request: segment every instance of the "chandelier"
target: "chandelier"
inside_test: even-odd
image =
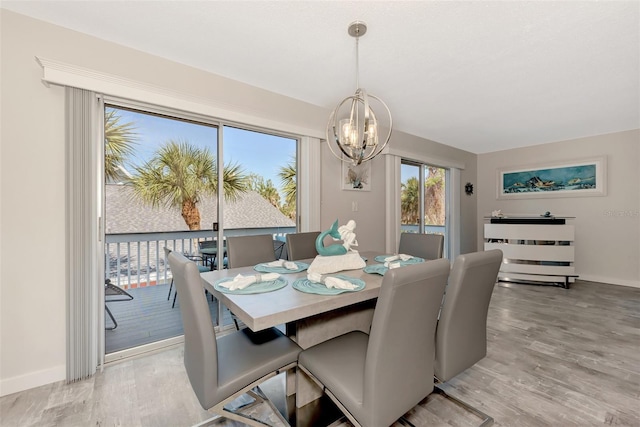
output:
[[[327,139],[329,147],[334,156],[343,161],[358,165],[375,157],[380,154],[388,143],[392,132],[392,119],[390,111],[386,104],[378,97],[367,92],[359,86],[359,38],[366,33],[367,27],[364,22],[356,21],[349,25],[347,33],[356,39],[356,93],[340,101],[330,115],[327,127]],[[376,109],[384,114],[385,122],[380,122],[374,110],[374,104]],[[383,130],[387,135],[383,138],[378,137]]]

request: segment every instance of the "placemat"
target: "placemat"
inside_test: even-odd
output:
[[[233,277],[226,277],[228,278],[219,279],[213,284],[214,289],[222,293],[239,295],[271,292],[282,288],[287,285],[287,280],[280,277],[273,281],[258,282],[241,289],[231,290],[219,284],[222,283],[233,280]]]
[[[383,265],[385,264],[372,264],[374,265],[369,265],[364,268],[363,271],[370,274],[378,274],[383,276],[386,272],[389,269]]]
[[[402,266],[403,265],[407,265],[420,263],[426,261],[422,258],[418,257],[412,257],[412,258],[406,261],[402,261],[401,259],[398,259],[392,262],[400,262]],[[374,257],[375,261],[382,263],[384,263],[386,258],[391,257],[398,254],[390,254],[388,255],[381,255]]]
[[[306,278],[300,278],[293,282],[292,287],[299,291],[307,293],[325,295],[337,295],[346,292],[356,292],[364,289],[365,283],[363,280],[343,275],[333,275],[330,277],[334,277],[349,281],[351,283],[358,286],[352,290],[336,288],[327,288],[324,284],[311,281]]]
[[[264,263],[258,264],[254,266],[254,270],[265,273],[274,273],[285,274],[296,273],[304,271],[309,268],[309,264],[296,261],[292,261],[299,267],[294,270],[290,270],[284,267],[270,267]]]

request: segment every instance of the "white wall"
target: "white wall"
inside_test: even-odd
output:
[[[538,214],[549,211],[558,216],[575,216],[576,234],[576,274],[585,280],[640,287],[640,171],[640,130],[615,133],[479,155],[478,160],[478,248],[482,247],[482,216],[490,215],[493,210],[500,209],[506,214]],[[600,197],[582,197],[506,200],[496,200],[496,169],[524,165],[535,165],[594,157],[603,155],[607,157],[607,195]]]
[[[1,29],[1,80],[0,218],[0,396],[65,378],[66,343],[65,216],[64,97],[62,88],[54,86],[47,88],[41,82],[42,70],[35,60],[36,56],[110,74],[221,107],[274,123],[310,129],[317,135],[323,134],[329,112],[324,109],[144,53],[0,9]],[[373,191],[363,194],[339,190],[339,161],[328,157],[323,147],[321,219],[323,227],[335,220],[353,218],[358,222],[358,240],[363,248],[381,251],[384,247],[384,163],[380,158],[373,161]],[[394,137],[397,143],[417,144],[425,142],[423,150],[440,152],[457,161],[468,153],[398,132]],[[470,225],[465,237],[466,246],[474,246],[476,231]],[[353,200],[359,201],[359,211],[354,216],[350,206]],[[462,221],[474,226],[474,211]],[[475,176],[473,159],[470,173]]]
[[[371,167],[371,191],[358,191],[342,190],[341,165],[330,151],[326,143],[322,143],[322,167],[323,173],[321,207],[321,221],[322,229],[328,228],[338,218],[340,225],[350,219],[355,220],[357,225],[356,233],[360,251],[385,251],[385,220],[386,216],[385,195],[385,169],[384,154],[373,159]],[[467,182],[475,182],[476,170],[476,155],[471,153],[398,131],[394,131],[390,143],[394,147],[391,151],[413,160],[428,161],[437,166],[450,166],[454,164],[463,166],[461,173],[462,185]],[[466,197],[461,190],[461,253],[476,251],[476,213],[475,195]],[[353,211],[353,202],[357,203],[357,211]]]

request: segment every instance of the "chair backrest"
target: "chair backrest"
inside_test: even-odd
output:
[[[447,287],[436,332],[436,347],[435,376],[441,381],[447,381],[486,356],[486,332],[487,314],[491,297],[503,257],[502,251],[498,249],[488,251],[478,252],[460,255],[455,259]]]
[[[255,265],[259,263],[270,262],[276,260],[273,241],[273,236],[264,234],[266,235],[236,236],[227,238],[228,268],[234,268]]]
[[[423,258],[427,260],[438,259],[443,257],[444,240],[444,236],[440,234],[403,233],[401,234],[398,253],[411,255]]]
[[[184,363],[189,380],[196,395],[203,408],[209,408],[215,405],[220,400],[217,394],[218,377],[217,372],[217,343],[213,323],[203,288],[203,283],[197,265],[176,251],[169,253],[169,261],[180,302],[180,310],[183,322],[185,340],[184,351]]]
[[[318,254],[315,245],[316,240],[320,233],[318,230],[313,232],[293,233],[288,233],[286,236],[287,247],[289,259],[293,261],[304,259],[315,258]]]
[[[369,419],[362,425],[390,425],[429,394],[433,391],[433,372],[435,332],[437,317],[450,269],[450,263],[446,258],[389,270],[385,273],[374,313],[366,357],[364,379],[364,397],[363,406]]]
[[[165,257],[168,261],[169,254],[173,251],[172,250],[165,246],[163,249],[164,251]]]

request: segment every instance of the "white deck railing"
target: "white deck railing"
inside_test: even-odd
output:
[[[198,241],[214,240],[214,233],[210,230],[200,230],[196,231],[186,231],[164,232],[107,234],[105,238],[105,275],[113,284],[125,288],[150,286],[160,283],[166,283],[171,277],[163,248],[165,247],[187,254],[198,255]],[[229,229],[225,230],[225,237],[231,236],[261,234],[272,234],[275,239],[283,240],[287,233],[295,232],[295,227],[278,227],[276,228],[259,228]]]

